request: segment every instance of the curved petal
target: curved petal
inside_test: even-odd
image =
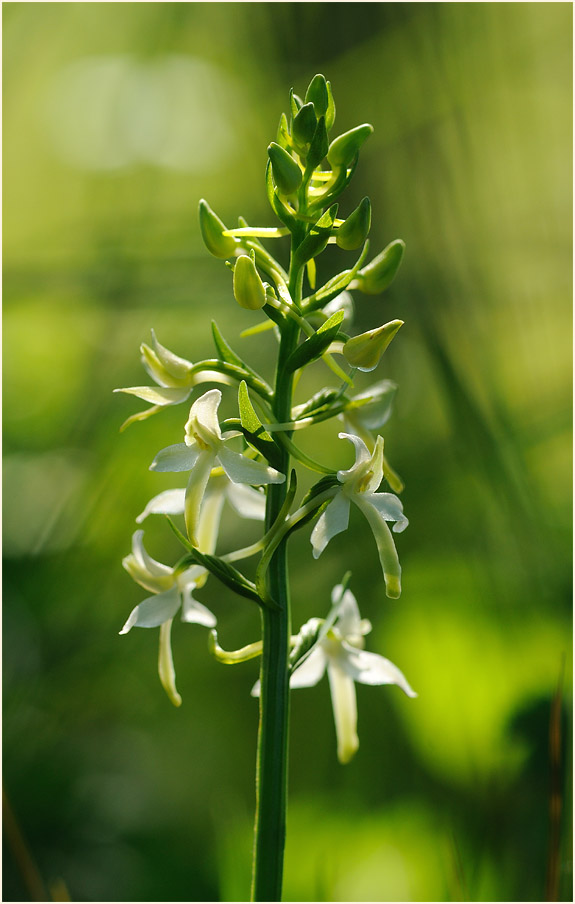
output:
[[[350,637],[361,637],[361,619],[357,602],[355,597],[350,590],[346,590],[344,593],[338,608],[337,628],[343,638]],[[332,599],[335,597],[333,593]]]
[[[177,355],[162,345],[158,340],[153,329],[151,331],[153,348],[156,356],[167,373],[180,384],[185,381],[190,379],[190,372],[193,367],[193,363]]]
[[[264,493],[258,491],[247,485],[229,482],[226,489],[227,498],[234,510],[241,516],[247,519],[263,521],[265,517],[266,497]]]
[[[139,530],[133,534],[132,543],[132,553],[122,559],[122,565],[134,580],[139,584],[154,593],[158,593],[169,589],[174,583],[173,570],[167,566],[151,558],[146,551],[143,545],[143,531]]]
[[[218,417],[218,410],[222,395],[220,389],[213,389],[206,392],[193,403],[191,407],[188,420],[185,426],[185,444],[190,445],[197,440],[212,448],[217,448],[221,441],[221,432]]]
[[[187,471],[192,469],[197,459],[199,452],[197,446],[191,447],[183,443],[169,446],[161,450],[156,456],[149,469],[158,472],[174,472]]]
[[[408,526],[409,522],[403,512],[403,506],[401,501],[396,495],[388,493],[370,493],[367,500],[379,513],[385,521],[391,521],[396,522],[392,530],[397,533],[402,532]]]
[[[311,653],[305,661],[294,670],[290,678],[290,689],[315,686],[320,681],[324,674],[327,666],[327,657],[319,645]]]
[[[164,491],[151,499],[142,512],[136,519],[136,523],[140,523],[148,517],[148,515],[156,513],[161,514],[183,514],[184,510],[185,488],[178,488]]]
[[[383,478],[383,448],[384,442],[382,437],[378,435],[375,442],[375,446],[370,459],[370,466],[366,475],[367,480],[361,490],[367,494],[371,494],[375,492],[379,486]]]
[[[192,592],[195,588],[195,584],[189,584],[182,590],[182,621],[189,623],[196,623],[211,628],[215,627],[217,620],[214,614],[205,606],[193,598]]]
[[[160,631],[160,640],[158,669],[160,680],[172,703],[176,706],[181,706],[182,700],[175,686],[175,672],[173,661],[171,646],[171,631],[172,621],[170,620],[161,626]]]
[[[177,587],[173,586],[170,590],[155,595],[146,599],[134,608],[119,634],[126,634],[135,626],[148,628],[157,627],[172,619],[180,607],[180,595]]]
[[[363,497],[360,493],[352,497],[354,502],[360,509],[368,521],[372,530],[378,551],[386,586],[386,595],[390,598],[399,598],[401,594],[401,568],[392,535],[385,521],[375,506],[371,504],[370,497]]]
[[[211,448],[200,452],[191,471],[185,493],[185,511],[184,511],[186,527],[190,541],[195,546],[199,546],[198,531],[201,505],[215,457]]]
[[[261,462],[250,459],[241,454],[232,451],[223,446],[218,450],[218,458],[227,475],[232,482],[253,485],[257,485],[282,483],[286,480],[283,474]]]
[[[347,439],[352,442],[355,448],[356,460],[353,466],[349,469],[337,471],[338,479],[342,484],[355,477],[357,469],[360,465],[369,463],[371,455],[364,441],[357,435],[349,433],[340,432],[337,436],[341,439]]]
[[[225,484],[229,481],[223,475],[209,478],[200,511],[197,530],[198,546],[202,552],[213,553],[216,547],[225,495]]]
[[[159,406],[166,406],[180,403],[186,400],[190,394],[192,388],[188,387],[169,388],[167,387],[159,387],[137,386],[117,389],[113,392],[121,392],[133,395],[143,400]]]
[[[330,660],[328,666],[328,672],[337,738],[337,753],[339,761],[343,764],[349,762],[359,747],[359,741],[357,733],[357,706],[354,682],[350,675],[341,667],[338,660]]]
[[[355,649],[344,642],[342,645],[347,654],[345,669],[355,681],[368,685],[375,685],[396,684],[410,697],[417,697],[417,696],[398,667],[389,660],[378,654]]]
[[[349,521],[349,499],[340,492],[333,499],[319,518],[312,532],[310,537],[313,549],[313,556],[317,559],[321,554],[331,539],[339,533],[347,529]]]

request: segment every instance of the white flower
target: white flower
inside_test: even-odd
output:
[[[265,520],[265,495],[249,486],[233,483],[222,470],[220,474],[212,471],[204,499],[203,505],[205,509],[208,495],[212,494],[217,497],[220,504],[226,499],[237,513],[244,518],[261,521]],[[140,515],[136,519],[136,523],[141,523],[151,514],[159,514],[174,515],[185,514],[185,486],[164,491],[152,498]]]
[[[361,619],[356,599],[349,589],[342,594],[342,585],[337,585],[332,592],[332,611],[325,622],[324,633],[320,629],[318,641],[307,658],[293,672],[290,679],[290,688],[314,687],[321,679],[327,670],[330,687],[337,739],[337,755],[341,763],[349,762],[359,747],[357,731],[357,706],[354,682],[370,685],[396,684],[410,697],[417,696],[400,670],[389,660],[380,655],[363,650],[364,636],[372,630],[369,620]],[[317,630],[318,619],[312,619],[300,629],[300,635]],[[255,696],[259,695],[259,681],[251,692]]]
[[[318,558],[333,537],[348,528],[351,501],[362,511],[371,526],[376,542],[384,576],[387,597],[398,598],[401,593],[401,569],[392,536],[386,521],[395,522],[393,532],[401,532],[407,527],[408,521],[404,514],[401,501],[393,494],[376,492],[383,478],[383,438],[378,436],[372,456],[361,438],[352,434],[339,433],[339,438],[347,439],[355,445],[356,461],[350,469],[338,471],[337,476],[342,487],[319,518],[311,534],[314,558]]]
[[[397,385],[390,380],[385,379],[374,384],[366,390],[355,395],[346,409],[340,416],[343,420],[346,433],[353,433],[361,437],[369,449],[373,449],[375,441],[372,431],[378,431],[388,420],[391,414]]]
[[[212,612],[192,597],[193,591],[204,583],[207,576],[206,570],[195,565],[182,572],[178,572],[150,557],[143,544],[143,530],[138,530],[133,534],[132,553],[124,558],[122,564],[135,581],[153,594],[134,608],[120,632],[125,635],[134,627],[160,627],[159,673],[161,682],[173,703],[179,707],[181,698],[176,689],[170,638],[173,619],[181,607],[183,621],[214,628],[216,619]]]
[[[222,436],[217,414],[221,398],[221,391],[213,388],[197,399],[191,407],[185,430],[185,443],[173,445],[160,451],[150,466],[151,470],[168,472],[191,471],[185,493],[185,520],[190,542],[197,546],[196,532],[201,504],[211,470],[218,462],[233,483],[259,485],[285,482],[285,476],[262,462],[252,460],[225,447],[225,443],[230,436]]]

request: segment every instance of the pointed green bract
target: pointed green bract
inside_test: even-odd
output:
[[[325,248],[333,229],[338,209],[338,204],[333,204],[317,221],[311,228],[308,234],[296,250],[295,256],[299,265],[302,266],[309,260],[321,253]]]

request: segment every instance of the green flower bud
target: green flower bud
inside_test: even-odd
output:
[[[324,117],[320,117],[315,130],[306,159],[306,166],[314,168],[320,165],[322,161],[327,155],[329,144]]]
[[[229,258],[234,255],[235,249],[239,242],[233,237],[224,236],[223,233],[227,228],[210,207],[205,200],[201,199],[199,203],[199,214],[200,228],[203,240],[209,252],[216,257],[223,259]]]
[[[369,198],[365,197],[358,206],[339,228],[336,234],[336,242],[339,247],[345,250],[353,250],[362,246],[369,232],[371,223],[371,207]]]
[[[250,256],[243,254],[237,258],[233,275],[233,290],[236,300],[241,307],[250,310],[259,310],[266,304],[266,290],[255,265],[253,250]]]
[[[366,332],[350,339],[345,344],[343,350],[344,356],[350,365],[366,372],[374,370],[383,354],[404,322],[400,320],[394,320],[378,328]]]
[[[325,77],[321,74],[316,74],[313,78],[307,90],[305,98],[306,104],[310,102],[314,105],[316,115],[318,119],[322,116],[326,115],[329,104],[329,96],[327,84]]]
[[[290,138],[287,118],[285,113],[282,113],[281,115],[277,133],[277,143],[282,147],[286,149],[290,148]]]
[[[294,194],[300,186],[302,181],[302,173],[300,167],[291,155],[283,148],[279,144],[272,142],[268,148],[268,153],[271,164],[274,181],[281,195],[288,196]]]
[[[327,156],[331,166],[340,167],[348,166],[353,160],[364,142],[374,130],[370,124],[363,124],[339,136],[331,143]]]
[[[313,103],[306,103],[301,109],[293,120],[292,129],[292,136],[299,145],[307,145],[312,141],[317,125],[316,115]]]
[[[392,242],[375,258],[365,267],[360,270],[357,275],[357,288],[365,294],[372,295],[378,294],[388,287],[393,280],[399,268],[405,249],[405,243],[399,239]]]

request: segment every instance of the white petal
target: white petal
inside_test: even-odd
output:
[[[375,507],[384,520],[396,522],[392,530],[397,533],[402,532],[408,526],[409,522],[403,512],[403,506],[401,501],[396,495],[388,493],[372,493],[367,497],[370,504]]]
[[[191,388],[181,387],[175,388],[138,386],[118,389],[114,391],[133,395],[143,400],[159,406],[166,406],[180,403],[186,400],[190,394]]]
[[[158,668],[160,680],[170,699],[175,706],[181,706],[182,700],[175,686],[175,672],[172,655],[171,644],[171,631],[172,621],[170,620],[161,626],[160,631],[160,642]]]
[[[175,585],[169,590],[146,599],[133,609],[120,634],[126,634],[135,626],[148,628],[160,626],[174,617],[180,606],[180,593]]]
[[[161,514],[182,514],[184,510],[185,488],[178,488],[164,491],[154,497],[150,500],[141,514],[136,518],[136,522],[140,523],[148,517],[148,515],[156,513]]]
[[[355,597],[350,590],[346,590],[344,594],[338,609],[338,614],[337,627],[343,638],[351,637],[361,636],[361,619],[357,602]],[[335,595],[332,593],[332,601]]]
[[[353,496],[353,500],[360,509],[368,521],[372,530],[378,551],[386,586],[386,595],[390,598],[399,598],[401,594],[401,568],[393,539],[385,520],[374,505],[370,501],[373,497],[358,495]]]
[[[321,679],[325,672],[327,664],[327,659],[323,650],[319,646],[314,649],[306,660],[300,665],[296,667],[290,678],[290,688],[299,688],[315,686]]]
[[[371,494],[375,492],[379,486],[383,478],[383,437],[378,435],[376,441],[374,449],[372,453],[368,471],[371,475],[362,489],[363,492]]]
[[[328,673],[336,730],[338,759],[343,764],[349,762],[359,747],[359,740],[357,734],[357,706],[354,682],[350,675],[340,666],[337,660],[330,660],[328,667]]]
[[[143,544],[144,530],[136,530],[132,537],[132,552],[136,560],[141,566],[145,570],[152,575],[157,576],[172,575],[172,569],[149,556]]]
[[[354,464],[350,469],[338,471],[337,476],[339,481],[343,484],[354,477],[359,466],[370,461],[371,457],[370,453],[365,443],[359,436],[352,434],[341,432],[337,435],[341,439],[348,439],[355,446],[356,460]]]
[[[276,470],[260,462],[245,457],[222,446],[218,452],[218,458],[227,475],[233,482],[252,485],[275,484],[285,482],[285,476]]]
[[[338,493],[329,504],[326,509],[319,518],[312,532],[310,537],[313,548],[313,555],[316,560],[323,551],[331,539],[339,533],[347,529],[349,521],[349,500],[342,493]]]
[[[192,470],[199,453],[197,446],[191,447],[183,443],[169,446],[163,449],[158,453],[150,466],[150,470],[161,472],[178,472]]]
[[[263,521],[265,517],[266,497],[264,493],[258,491],[247,485],[230,482],[227,485],[226,493],[228,500],[237,513],[244,518]]]
[[[181,382],[189,378],[189,373],[193,366],[191,362],[178,356],[159,343],[156,337],[154,330],[151,330],[154,350],[159,360],[169,374],[176,380]]]
[[[198,547],[202,552],[211,553],[215,551],[224,501],[226,485],[230,482],[222,474],[221,477],[210,478],[207,485],[200,511],[197,531]]]
[[[188,584],[184,589],[182,593],[183,604],[182,609],[182,621],[189,623],[194,623],[209,627],[215,627],[217,620],[214,614],[205,606],[193,598],[192,592],[195,588],[195,584]]]
[[[347,653],[346,669],[354,680],[362,684],[373,685],[396,684],[410,697],[416,697],[417,695],[410,686],[402,672],[389,660],[377,654],[355,649],[344,642],[343,647]]]
[[[188,445],[194,442],[194,438],[197,437],[208,446],[217,448],[221,441],[221,434],[218,417],[218,409],[223,393],[218,389],[213,389],[206,392],[192,404],[188,420],[185,427],[185,441]]]
[[[259,678],[254,685],[251,691],[251,696],[256,697],[256,698],[260,696],[261,684]]]
[[[190,474],[185,496],[185,521],[189,539],[194,546],[199,546],[198,529],[198,524],[200,516],[200,509],[210,474],[215,458],[213,451],[210,449],[200,452]]]
[[[139,584],[154,593],[162,592],[169,589],[174,584],[173,570],[151,558],[147,553],[143,545],[143,530],[134,532],[132,543],[132,553],[122,559],[122,565],[134,580]]]

